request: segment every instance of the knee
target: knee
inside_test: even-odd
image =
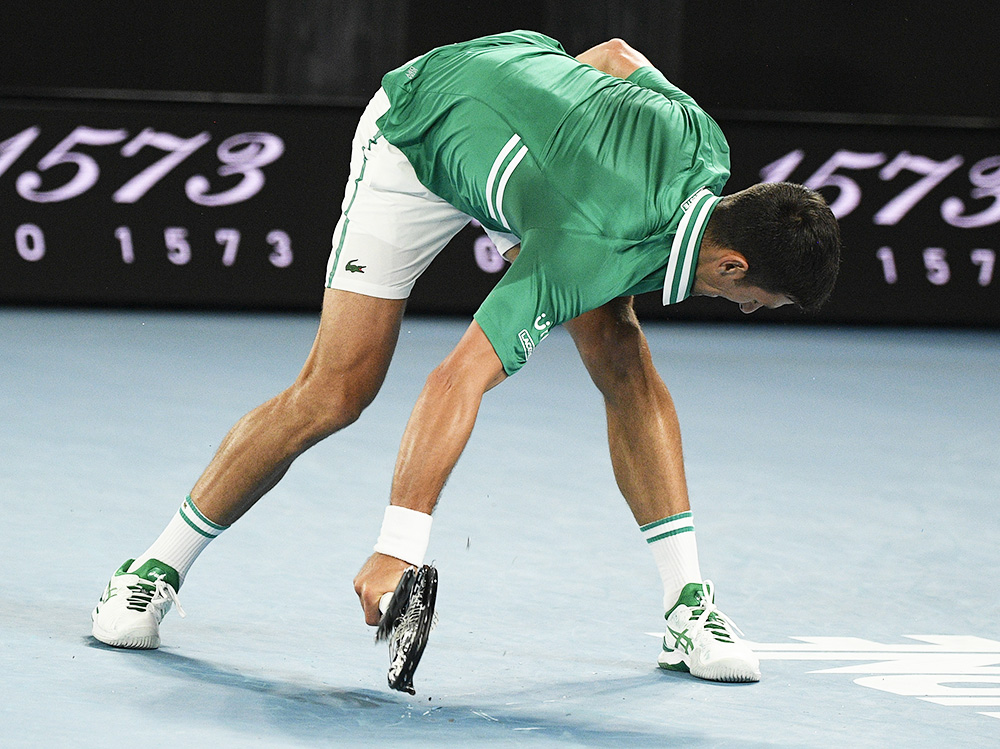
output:
[[[612,394],[630,380],[642,374],[649,363],[648,349],[643,335],[636,319],[618,318],[611,324],[603,326],[577,343],[582,360],[595,383],[605,396]]]
[[[609,406],[624,402],[630,402],[641,396],[658,377],[655,372],[648,351],[643,350],[643,341],[639,335],[634,335],[630,332],[627,340],[620,339],[609,341],[602,347],[593,349],[593,354],[587,362],[587,368],[593,382]]]
[[[354,423],[375,396],[349,382],[344,377],[328,381],[314,377],[298,381],[279,396],[283,413],[290,414],[297,427],[297,441],[305,448]]]

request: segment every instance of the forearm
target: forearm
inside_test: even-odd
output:
[[[413,410],[403,436],[396,464],[390,498],[391,504],[430,514],[450,473],[464,449],[473,428],[483,394],[506,377],[502,366],[481,328],[474,322],[454,350],[429,376]]]
[[[483,392],[452,379],[449,374],[438,369],[431,374],[415,405],[403,435],[394,473],[390,499],[390,504],[431,514],[445,483],[466,445],[475,422]]]

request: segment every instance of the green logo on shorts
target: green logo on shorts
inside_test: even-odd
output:
[[[345,269],[346,271],[354,273],[363,273],[366,266],[362,265],[356,265],[357,258],[347,262]]]

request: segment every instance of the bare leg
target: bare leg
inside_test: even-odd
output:
[[[567,323],[585,365],[605,399],[612,461],[617,482],[639,526],[650,526],[642,529],[663,581],[667,630],[657,664],[666,670],[687,671],[700,678],[726,682],[750,682],[760,680],[759,660],[731,629],[725,617],[707,618],[717,612],[711,588],[702,580],[690,516],[675,518],[689,509],[678,420],[670,394],[654,368],[648,346],[635,317],[631,299],[619,299]],[[670,518],[665,525],[655,522]]]
[[[565,323],[592,378],[605,398],[610,452],[616,481],[638,524],[643,525],[690,509],[683,461],[680,428],[672,399],[666,386],[653,365],[648,346],[633,309],[631,298],[620,298]]]
[[[338,290],[326,290],[321,323],[311,351],[297,379],[289,388],[244,416],[228,433],[211,462],[193,488],[192,497],[203,514],[220,525],[231,525],[278,482],[298,455],[327,436],[354,422],[380,389],[397,341],[405,300],[385,300]]]

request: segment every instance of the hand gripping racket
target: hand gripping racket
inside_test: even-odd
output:
[[[413,677],[427,643],[429,634],[436,621],[435,610],[438,576],[436,567],[424,565],[418,569],[411,567],[406,570],[393,593],[384,595],[380,601],[380,609],[383,613],[375,636],[376,642],[388,639],[390,663],[387,677],[389,688],[414,694]]]

